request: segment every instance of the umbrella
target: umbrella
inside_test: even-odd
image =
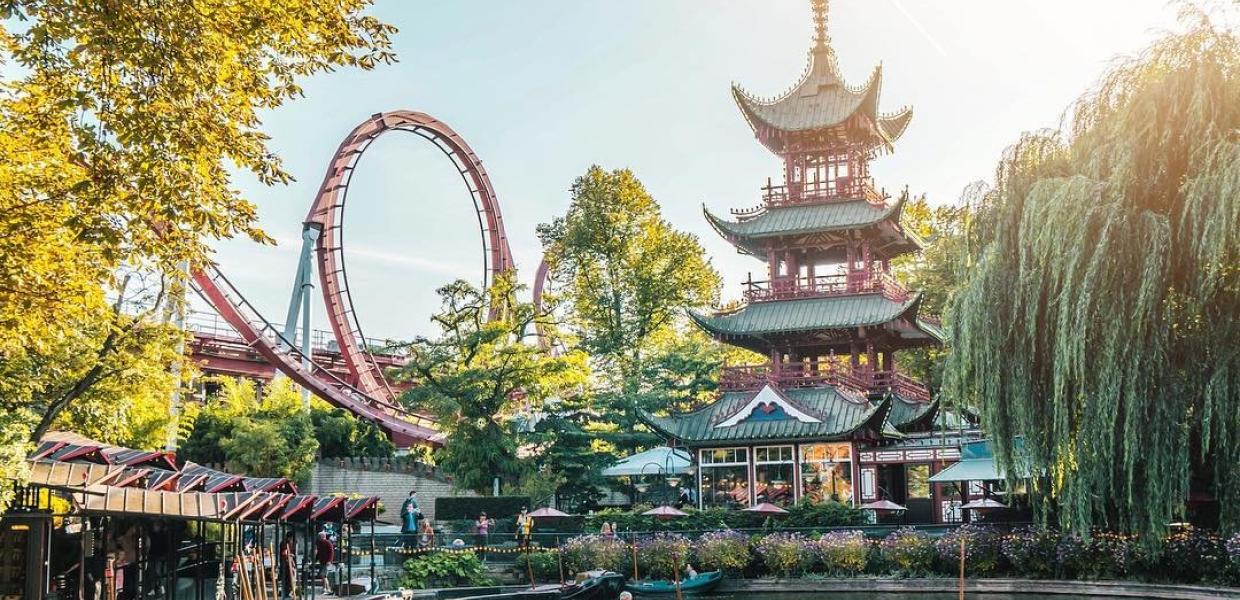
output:
[[[528,514],[529,517],[536,518],[542,518],[565,517],[571,516],[569,514],[551,507],[543,507],[545,508],[540,508]]]
[[[778,515],[788,514],[788,511],[776,505],[770,503],[764,502],[741,510],[747,512],[763,514]]]
[[[645,516],[655,516],[662,519],[668,519],[686,516],[688,514],[671,506],[664,505],[649,510],[642,513]]]
[[[907,510],[907,507],[900,505],[889,500],[884,499],[863,504],[858,507],[864,510],[885,511],[899,512]]]
[[[983,498],[983,499],[972,501],[959,507],[962,509],[991,509],[1008,508],[1008,506],[992,498]]]

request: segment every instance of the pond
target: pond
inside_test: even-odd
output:
[[[726,592],[696,597],[702,600],[958,600],[959,596],[956,592],[946,593],[914,592],[851,592],[779,593],[757,592]],[[1031,593],[1027,594],[999,593],[979,593],[969,592],[965,597],[970,600],[1105,600],[1113,597]]]

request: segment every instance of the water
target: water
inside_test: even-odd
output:
[[[740,592],[724,592],[698,597],[704,600],[755,600],[755,595],[762,600],[958,600],[958,593],[899,592],[818,592],[792,593]],[[966,593],[967,600],[1106,600],[1105,596],[1091,596],[1025,593],[1016,594],[1006,593]]]

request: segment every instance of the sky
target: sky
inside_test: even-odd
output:
[[[482,159],[495,187],[521,281],[530,286],[541,255],[535,227],[565,213],[569,186],[592,165],[633,169],[674,227],[697,235],[724,281],[723,298],[736,298],[749,271],[758,279],[764,266],[725,243],[702,218],[703,204],[717,214],[757,205],[767,176],[779,180],[779,161],[756,141],[729,94],[733,81],[759,96],[776,96],[798,81],[813,35],[808,0],[454,0],[377,0],[372,13],[399,28],[393,43],[400,62],[370,71],[339,71],[306,80],[305,96],[265,115],[264,130],[296,183],[268,188],[242,173],[234,183],[259,207],[260,225],[279,242],[273,247],[235,239],[214,244],[221,269],[272,322],[283,322],[294,276],[302,222],[336,147],[354,126],[374,113],[400,109],[428,112],[460,133]],[[1001,153],[1024,132],[1057,126],[1066,106],[1092,86],[1117,57],[1135,54],[1176,24],[1176,7],[1159,0],[832,0],[827,27],[846,80],[859,86],[880,61],[884,72],[880,109],[887,113],[911,104],[915,117],[891,155],[877,159],[871,166],[879,187],[925,195],[933,203],[954,203],[968,183],[990,179]],[[439,308],[435,289],[459,277],[477,283],[482,275],[481,242],[469,194],[447,160],[429,143],[414,136],[390,134],[378,139],[359,162],[349,193],[344,239],[350,285],[366,336],[399,339],[435,333],[428,318]],[[314,329],[326,329],[321,299],[315,296]]]

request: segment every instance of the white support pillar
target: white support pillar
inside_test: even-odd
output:
[[[313,274],[314,256],[321,231],[319,226],[308,223],[303,226],[302,243],[299,255],[298,265],[282,335],[289,344],[297,344],[297,324],[300,317],[302,327],[300,345],[303,356],[303,366],[309,370],[312,352],[311,343],[312,334],[311,307],[310,300],[314,287]],[[308,409],[310,394],[308,389],[302,388],[303,407]]]

